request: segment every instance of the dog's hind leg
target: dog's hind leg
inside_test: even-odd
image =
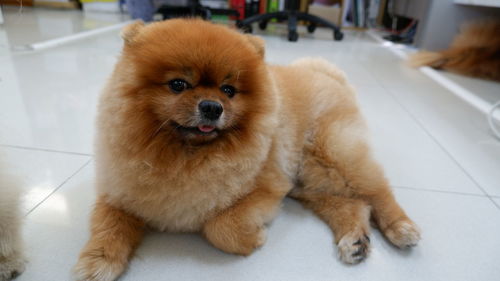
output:
[[[381,168],[372,156],[364,135],[367,130],[355,103],[344,102],[341,107],[332,109],[318,118],[316,128],[304,149],[304,158],[300,177],[303,184],[292,193],[310,194],[309,197],[316,196],[309,200],[308,205],[327,221],[332,220],[334,233],[341,223],[335,222],[343,218],[329,218],[329,216],[342,216],[347,213],[347,219],[351,218],[364,227],[367,220],[360,214],[364,214],[367,206],[371,207],[371,214],[383,234],[396,246],[404,248],[416,245],[420,237],[419,229],[408,217],[396,201]],[[329,208],[331,212],[323,211]],[[343,209],[354,210],[349,212]]]
[[[370,208],[363,200],[342,197],[324,193],[308,192],[300,193],[295,190],[290,195],[290,196],[301,201],[304,205],[312,210],[323,220],[328,224],[334,233],[335,241],[338,247],[339,258],[344,262],[352,264],[360,262],[368,255],[370,248],[369,228]]]

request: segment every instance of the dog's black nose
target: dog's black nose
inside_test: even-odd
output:
[[[202,117],[203,117],[210,120],[217,120],[221,115],[223,111],[223,108],[221,104],[215,101],[208,100],[204,100],[199,103],[198,107]]]

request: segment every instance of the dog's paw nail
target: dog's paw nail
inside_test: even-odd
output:
[[[339,256],[342,261],[346,263],[353,264],[359,263],[366,258],[369,252],[370,246],[369,248],[370,242],[369,237],[361,230],[357,230],[359,231],[354,231],[347,234],[342,237],[338,244]]]
[[[360,249],[351,255],[354,257],[359,256],[363,254],[364,253],[364,249]]]
[[[368,235],[365,234],[364,236],[367,241],[370,242],[371,241]]]

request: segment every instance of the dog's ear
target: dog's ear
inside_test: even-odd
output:
[[[263,58],[264,58],[265,54],[265,42],[262,38],[255,36],[247,34],[246,33],[246,37],[247,39],[250,43],[256,50],[259,55]]]
[[[145,26],[143,21],[138,20],[124,27],[121,32],[121,36],[127,45],[128,44],[132,43],[136,40],[134,38],[138,35],[141,29]]]

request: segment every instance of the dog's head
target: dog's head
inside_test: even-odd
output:
[[[172,141],[199,145],[206,144],[231,136],[244,137],[245,134],[252,134],[253,124],[262,115],[272,110],[273,103],[270,99],[272,89],[264,62],[264,41],[254,36],[244,35],[228,28],[200,20],[190,19],[179,19],[145,25],[139,21],[128,26],[121,32],[125,42],[122,58],[116,70],[124,84],[123,96],[127,99],[127,106],[135,108],[136,116],[130,116],[131,120],[139,119],[142,129],[147,128],[154,137],[163,136]]]

